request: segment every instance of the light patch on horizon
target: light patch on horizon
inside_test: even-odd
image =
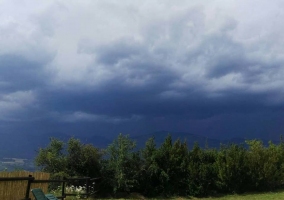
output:
[[[58,119],[58,117],[61,121],[70,123],[83,122],[101,122],[108,123],[119,124],[128,121],[136,121],[142,119],[142,116],[134,115],[133,115],[129,117],[123,117],[115,116],[113,117],[105,115],[92,114],[79,111],[77,111],[70,114],[53,113],[53,116]]]
[[[28,108],[33,107],[36,105],[36,95],[31,91],[17,91],[17,92],[1,95],[0,96],[0,114],[1,112],[0,119],[2,121],[22,121],[26,119],[22,118],[22,114],[26,112]]]

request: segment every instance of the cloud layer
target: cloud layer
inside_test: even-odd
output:
[[[277,137],[283,131],[284,79],[284,58],[283,49],[284,37],[282,23],[284,3],[276,0],[273,4],[266,1],[213,1],[205,3],[198,1],[146,1],[142,3],[137,1],[70,1],[66,2],[58,0],[44,3],[33,1],[0,1],[0,127],[4,131],[20,132],[25,127],[34,127],[32,132],[69,132],[81,134],[101,134],[112,135],[122,132],[133,134],[139,134],[157,130],[183,131],[225,137]]]

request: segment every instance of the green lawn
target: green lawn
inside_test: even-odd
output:
[[[196,200],[206,200],[210,199],[215,200],[280,200],[284,199],[284,191],[279,191],[277,192],[271,192],[255,194],[251,194],[235,195],[227,195],[222,197],[218,197],[214,198],[215,197],[206,198],[202,198],[200,199],[196,198]]]
[[[177,200],[184,200],[188,199],[195,200],[283,200],[284,198],[284,189],[283,191],[273,192],[262,193],[252,194],[233,195],[227,195],[220,197],[216,197],[198,198],[184,198],[180,197],[172,198],[170,199]],[[140,198],[128,198],[131,199],[147,199],[140,196]],[[159,199],[151,199],[154,200],[158,200],[163,199],[161,198]],[[108,199],[100,199],[103,200],[110,200]],[[122,200],[124,199],[119,199]]]
[[[178,200],[184,200],[188,199],[193,200],[283,200],[284,198],[284,190],[276,192],[259,193],[253,194],[231,195],[225,195],[220,197],[216,197],[198,198],[193,198],[195,197],[189,198],[177,197],[173,198],[169,198],[169,199]],[[131,195],[131,197],[126,199],[145,199],[145,200],[147,199],[142,196],[138,195]],[[74,200],[77,198],[75,197],[69,197],[65,199],[68,200]],[[154,198],[152,199],[148,199],[151,200],[161,200],[164,198]],[[97,199],[92,199],[90,198],[85,200],[99,200],[96,198]],[[101,200],[112,200],[110,199],[98,199]],[[120,200],[124,200],[124,198],[120,198]]]

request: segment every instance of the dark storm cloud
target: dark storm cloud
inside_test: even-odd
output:
[[[94,52],[95,54],[96,52],[97,58],[99,63],[103,63],[107,65],[113,65],[124,59],[131,59],[131,57],[136,57],[134,56],[143,52],[143,46],[140,44],[136,44],[134,40],[128,39],[123,39],[107,45],[97,47]]]
[[[200,42],[190,49],[180,49],[192,43],[185,38],[179,38],[174,34],[170,34],[170,38],[159,42],[153,41],[152,35],[146,35],[143,42],[131,38],[123,38],[97,46],[91,41],[81,41],[78,46],[78,53],[96,56],[94,63],[89,65],[90,70],[94,69],[95,74],[96,64],[101,66],[112,75],[112,78],[102,84],[99,89],[92,90],[84,88],[78,92],[65,92],[54,90],[55,94],[48,95],[56,97],[53,101],[45,104],[54,106],[55,110],[70,113],[75,113],[81,112],[86,113],[86,117],[94,114],[94,122],[97,115],[108,115],[114,117],[120,116],[122,117],[136,115],[149,117],[174,116],[178,118],[203,119],[222,114],[247,113],[268,109],[268,104],[273,91],[254,92],[247,88],[247,83],[257,84],[262,81],[257,77],[261,75],[266,76],[266,62],[261,60],[256,61],[246,56],[246,49],[242,43],[233,40],[228,32],[237,28],[230,20],[219,32],[208,36],[195,36]],[[189,21],[185,19],[177,21],[173,21],[166,25],[171,31],[187,31],[181,28]],[[230,82],[234,81],[234,77],[224,81],[220,80],[217,91],[211,81],[220,79],[234,74],[238,75],[237,86],[231,86]],[[197,76],[199,82],[195,83],[191,78],[196,78],[190,72],[202,69],[203,73]],[[169,44],[185,39],[181,46],[172,46]],[[158,30],[161,38],[165,38],[168,32]],[[260,66],[257,70],[251,66]],[[149,34],[157,35],[150,30]],[[183,79],[188,74],[189,78]],[[179,55],[173,52],[180,52]]]
[[[151,94],[145,91],[137,91],[137,93],[125,92],[120,92],[118,91],[110,93],[95,93],[97,92],[89,93],[64,93],[64,97],[60,91],[57,93],[48,94],[57,98],[53,102],[51,102],[46,105],[51,105],[59,111],[74,111],[80,110],[86,112],[101,114],[126,116],[125,115],[137,114],[153,116],[175,115],[200,114],[208,115],[209,113],[212,115],[225,112],[247,112],[256,110],[262,107],[265,108],[261,101],[256,101],[257,96],[249,96],[231,95],[231,97],[214,100],[207,99],[203,96],[173,100],[165,100],[157,98],[155,94]],[[258,96],[260,99],[262,96]]]
[[[156,88],[167,88],[175,79],[179,78],[174,69],[169,68],[165,62],[164,57],[153,52],[150,47],[134,40],[131,38],[124,38],[108,44],[92,48],[89,44],[80,43],[78,48],[80,53],[88,53],[96,56],[96,62],[89,66],[90,70],[94,69],[94,74],[96,69],[95,65],[101,65],[115,77],[107,83],[111,88],[109,89],[129,90],[140,90],[147,89],[150,94],[152,90],[159,90]],[[146,88],[152,85],[156,85],[154,88]]]
[[[231,38],[224,34],[224,35],[211,36],[203,41],[199,48],[200,50],[200,54],[195,56],[202,56],[207,62],[207,68],[206,70],[208,78],[218,78],[231,73],[239,73],[244,71],[249,63],[244,53],[244,49],[240,43],[234,42]]]
[[[97,130],[110,134],[126,131],[127,132],[141,133],[145,131],[168,130],[205,133],[209,130],[213,135],[232,134],[236,135],[243,130],[256,132],[262,129],[256,126],[269,127],[277,132],[284,129],[270,119],[281,120],[284,103],[283,76],[284,76],[283,41],[280,27],[273,27],[265,17],[259,19],[241,3],[236,5],[243,13],[239,12],[229,3],[213,2],[204,5],[198,1],[180,2],[174,5],[169,1],[162,4],[149,1],[142,6],[132,1],[121,3],[110,2],[102,3],[87,1],[83,3],[52,2],[44,5],[35,4],[36,12],[19,9],[19,15],[14,14],[11,19],[5,17],[3,25],[0,22],[0,32],[5,39],[0,40],[0,111],[4,113],[0,119],[4,122],[13,120],[13,130],[19,130],[23,127],[33,127],[33,122],[37,130],[51,132],[73,132],[83,130],[87,133]],[[263,15],[271,19],[271,14],[267,9]],[[279,25],[281,20],[276,19],[274,23]],[[262,11],[261,7],[254,7],[258,11]]]
[[[38,88],[42,88],[44,85],[44,81],[48,76],[43,72],[42,65],[45,63],[40,63],[26,59],[22,56],[14,55],[0,55],[0,78],[1,82],[5,83],[1,88],[2,93],[4,91],[9,92],[14,91],[29,90]]]

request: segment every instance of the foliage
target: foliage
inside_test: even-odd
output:
[[[64,142],[54,138],[50,138],[50,144],[45,148],[41,148],[38,153],[37,157],[35,158],[35,162],[36,166],[40,167],[42,171],[51,173],[53,176],[53,178],[61,178],[65,176],[87,176],[94,177],[99,176],[100,168],[99,162],[102,155],[100,151],[96,148],[91,145],[82,144],[78,139],[70,138],[66,145]]]
[[[254,140],[246,141],[246,146],[234,144],[228,145],[221,145],[220,149],[202,149],[197,144],[189,151],[187,143],[180,140],[172,141],[172,137],[169,134],[158,148],[155,143],[155,138],[149,138],[143,149],[136,149],[136,143],[127,135],[119,134],[117,138],[109,145],[107,149],[101,150],[89,144],[82,144],[79,140],[72,138],[66,143],[56,139],[52,138],[49,145],[45,148],[39,149],[38,154],[35,160],[36,165],[40,167],[42,171],[52,173],[52,177],[73,176],[80,176],[101,177],[101,183],[97,194],[104,195],[112,195],[129,194],[133,192],[138,192],[144,196],[153,197],[188,196],[206,196],[221,193],[239,193],[257,191],[274,190],[282,187],[284,182],[284,143],[282,142],[278,145],[271,142],[266,146],[259,140]]]
[[[189,173],[188,186],[188,193],[189,195],[198,196],[205,196],[211,193],[214,193],[216,188],[217,173],[216,170],[216,160],[217,152],[213,149],[208,149],[204,150],[199,147],[197,143],[196,143],[193,148],[191,152],[190,150],[189,156],[188,175]]]
[[[273,189],[277,188],[283,184],[284,180],[284,151],[283,144],[276,145],[270,142],[268,148],[264,147],[262,141],[256,140],[246,141],[249,146],[249,150],[247,152],[248,156],[247,165],[248,163],[249,174],[250,180],[251,190],[257,190],[261,191],[269,189]]]
[[[158,150],[157,153],[157,162],[160,169],[160,193],[167,196],[174,195],[184,195],[186,194],[188,175],[187,169],[188,163],[188,151],[186,142],[181,142],[179,139],[172,144],[172,139],[170,135],[166,137],[164,142]]]
[[[87,191],[87,189],[85,185],[83,186],[79,185],[79,186],[70,185],[65,187],[65,192],[68,194],[72,194],[72,197],[71,195],[66,197],[65,199],[68,200],[85,199],[87,199],[86,193]],[[58,186],[58,187],[49,192],[55,196],[61,196],[62,190],[62,186]],[[90,187],[90,190],[92,190],[92,187]],[[92,199],[90,198],[88,198],[88,199]]]
[[[41,148],[39,149],[37,157],[35,159],[35,165],[40,167],[41,171],[50,173],[55,177],[60,176],[64,174],[65,176],[67,167],[67,161],[66,157],[63,152],[64,148],[64,142],[54,138],[50,138],[50,144],[45,148]]]
[[[144,150],[143,148],[142,151],[142,159],[141,157],[142,162],[142,166],[140,172],[140,180],[139,178],[140,186],[140,191],[138,191],[148,196],[154,196],[158,194],[157,187],[154,187],[159,185],[159,167],[156,159],[157,151],[157,150],[154,137],[152,137],[146,142]]]
[[[155,142],[154,138],[151,138],[146,142],[145,147],[142,151],[142,160],[141,183],[142,188],[141,192],[146,195],[151,196],[160,196],[181,195],[185,195],[186,193],[188,172],[187,173],[188,155],[187,144],[182,142],[178,140],[172,143],[172,139],[169,134],[164,141],[160,148],[156,148]]]
[[[110,144],[106,150],[106,155],[104,162],[102,162],[102,173],[106,182],[112,189],[114,193],[119,192],[129,192],[138,184],[137,179],[139,169],[139,165],[140,159],[139,152],[134,151],[136,145],[134,141],[130,140],[128,135],[125,136],[121,134],[119,134],[118,138],[114,140],[112,144]]]
[[[247,154],[246,149],[242,146],[234,144],[232,144],[228,146],[222,146],[219,152],[218,153],[217,162],[216,162],[218,174],[218,185],[222,191],[235,193],[244,192],[247,187],[249,176],[248,178]]]
[[[68,144],[67,150],[68,154],[66,156],[67,162],[68,174],[71,176],[79,176],[98,177],[100,174],[100,164],[99,164],[102,153],[96,148],[89,144],[82,144],[79,139],[72,138],[68,141],[67,145]]]

